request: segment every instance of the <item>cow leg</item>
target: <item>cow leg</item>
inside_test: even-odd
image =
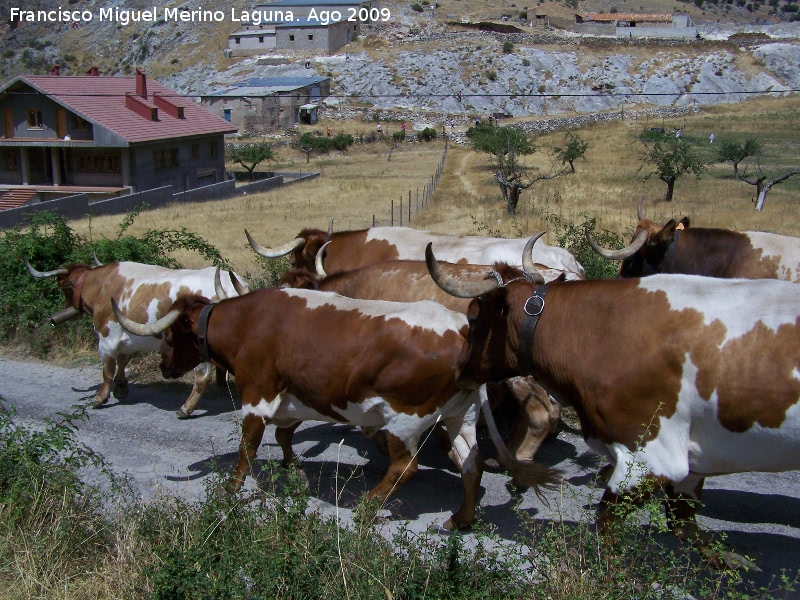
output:
[[[109,355],[101,355],[101,359],[103,367],[103,381],[100,388],[95,396],[92,404],[92,408],[98,408],[105,404],[108,400],[111,392],[114,376],[116,369],[116,362],[115,358]]]
[[[511,379],[507,382],[513,395],[521,408],[513,430],[510,436],[508,446],[513,455],[520,461],[532,461],[536,452],[547,437],[557,432],[560,413],[560,405],[552,403],[546,390],[529,377]]]
[[[708,533],[702,530],[696,520],[696,514],[701,498],[705,478],[691,476],[679,484],[670,484],[665,487],[666,498],[664,503],[669,526],[674,535],[682,541],[691,542],[711,567],[720,568],[751,568],[756,567],[753,563],[730,550],[720,550],[719,544],[715,549],[714,539]]]
[[[465,418],[462,416],[445,419],[445,427],[450,436],[450,458],[460,468],[464,497],[461,507],[443,526],[447,530],[452,530],[470,527],[474,522],[478,501],[483,470],[483,461],[478,448],[474,416]],[[475,415],[474,411],[467,414]]]
[[[113,394],[115,398],[120,400],[126,398],[128,395],[128,382],[125,370],[131,356],[123,354],[118,354],[116,362],[116,372],[113,381]]]
[[[205,392],[212,379],[212,373],[214,368],[211,363],[200,363],[194,370],[195,376],[192,391],[185,403],[175,412],[180,419],[187,419],[195,409],[200,399]]]
[[[387,430],[386,437],[390,461],[389,469],[380,483],[367,493],[366,497],[385,500],[392,492],[415,474],[418,469],[417,459],[414,455],[416,451],[416,439],[410,449],[404,441]]]
[[[296,454],[294,453],[292,443],[294,433],[302,422],[298,422],[288,427],[277,427],[275,434],[278,443],[282,450],[283,456],[281,463],[282,468],[296,467],[300,467],[300,461]]]
[[[239,460],[226,485],[226,490],[230,493],[234,493],[240,490],[244,483],[247,473],[250,469],[262,440],[267,421],[266,419],[257,415],[249,414],[244,417],[242,424],[242,436],[239,449]]]

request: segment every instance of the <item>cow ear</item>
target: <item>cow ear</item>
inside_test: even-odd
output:
[[[651,237],[649,243],[659,246],[667,245],[671,244],[675,237],[675,234],[678,224],[675,219],[672,219],[664,225],[661,230]]]

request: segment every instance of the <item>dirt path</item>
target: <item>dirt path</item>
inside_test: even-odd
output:
[[[80,425],[78,438],[105,457],[117,473],[127,473],[145,500],[162,489],[192,499],[201,499],[215,457],[227,473],[235,462],[239,438],[238,419],[239,402],[235,392],[213,386],[191,419],[179,421],[174,413],[189,393],[189,386],[181,382],[158,382],[144,385],[131,382],[129,398],[89,412],[89,421]],[[764,572],[751,577],[765,584],[783,569],[795,572],[800,565],[800,471],[774,474],[749,473],[708,479],[700,521],[705,528],[724,532],[735,549],[754,558]],[[388,462],[358,430],[347,426],[307,422],[298,429],[294,446],[303,461],[317,508],[334,515],[338,492],[341,518],[347,521],[357,498],[381,479]],[[17,420],[35,427],[88,400],[100,382],[100,367],[64,368],[41,363],[0,358],[0,397],[17,408]],[[420,532],[444,522],[461,501],[460,479],[433,438],[421,447],[419,471],[388,504],[391,517],[384,526],[388,534],[407,522],[410,530]],[[538,456],[542,463],[563,469],[566,473],[564,493],[548,493],[549,507],[529,491],[522,495],[520,509],[539,519],[555,519],[559,510],[567,522],[591,516],[600,492],[591,485],[598,462],[579,436],[564,431],[544,445]],[[482,483],[481,517],[496,527],[498,536],[510,540],[519,526],[505,474],[485,473]],[[269,426],[255,466],[262,467],[266,458],[280,459],[273,428]],[[486,455],[494,454],[489,440],[483,434],[479,442]]]

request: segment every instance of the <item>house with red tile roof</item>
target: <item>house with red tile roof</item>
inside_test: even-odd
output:
[[[93,69],[85,76],[60,77],[56,68],[48,76],[20,76],[0,87],[0,109],[3,119],[0,141],[0,195],[9,191],[34,193],[26,202],[53,199],[83,192],[99,199],[143,191],[169,185],[178,190],[186,190],[224,181],[224,134],[237,132],[231,123],[153,80],[137,69],[135,77],[102,77]]]

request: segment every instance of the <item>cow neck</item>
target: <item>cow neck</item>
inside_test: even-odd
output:
[[[93,312],[88,310],[82,299],[82,291],[88,276],[89,271],[85,270],[77,277],[75,282],[72,285],[72,304],[74,308],[80,311]]]
[[[673,262],[677,249],[681,233],[684,228],[683,224],[679,224],[676,228],[674,237],[672,241],[666,251],[665,256],[664,262],[668,264]]]
[[[540,316],[543,311],[545,304],[545,296],[548,290],[547,285],[538,285],[531,296],[527,299],[523,307],[524,314],[520,325],[519,334],[518,358],[521,374],[526,375],[534,374],[533,346],[535,330]]]
[[[208,350],[207,339],[208,323],[211,312],[217,303],[211,302],[203,307],[199,313],[197,322],[199,351],[203,362],[210,362],[209,349]]]

